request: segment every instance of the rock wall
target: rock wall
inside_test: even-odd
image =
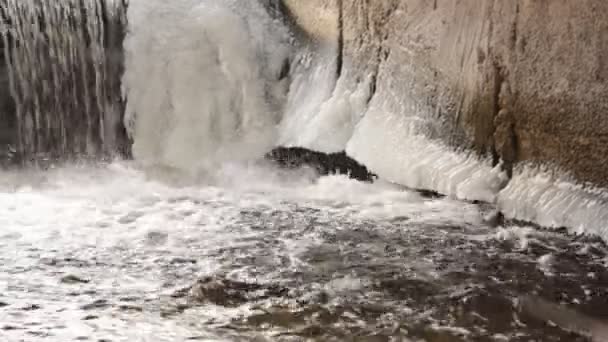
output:
[[[368,75],[374,76],[376,96],[382,95],[389,106],[400,107],[403,115],[415,115],[422,118],[424,134],[459,149],[472,149],[483,155],[493,156],[495,161],[504,160],[507,170],[517,163],[548,164],[569,172],[579,181],[608,187],[608,49],[608,2],[601,0],[478,0],[386,0],[380,1],[358,0],[315,0],[311,1],[283,0],[295,20],[312,38],[335,41],[341,48],[341,60],[353,83]]]

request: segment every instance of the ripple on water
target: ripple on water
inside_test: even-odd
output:
[[[285,341],[378,340],[478,341],[585,340],[581,336],[547,324],[537,312],[526,312],[517,300],[525,295],[547,302],[545,315],[562,315],[562,306],[575,309],[582,331],[608,313],[606,249],[602,242],[586,238],[576,239],[560,234],[517,225],[496,228],[485,221],[486,208],[437,196],[432,198],[384,184],[360,184],[335,175],[313,182],[265,184],[263,191],[229,187],[198,186],[175,188],[144,178],[136,169],[126,165],[48,171],[44,185],[19,186],[20,191],[0,194],[0,216],[4,227],[0,239],[0,328],[9,341],[124,340],[248,340],[254,338]],[[98,177],[71,177],[84,171]]]

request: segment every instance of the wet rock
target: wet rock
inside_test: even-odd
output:
[[[198,261],[194,259],[188,258],[187,258],[176,257],[171,259],[171,264],[178,264],[176,265],[183,264],[193,264],[193,265],[198,263]]]
[[[344,152],[327,154],[302,148],[290,147],[292,148],[279,147],[267,154],[266,158],[275,162],[280,166],[286,168],[298,168],[306,166],[315,169],[320,175],[337,174],[344,174],[354,179],[362,181],[373,181],[376,177],[363,165],[351,158]]]
[[[36,304],[32,304],[32,305],[27,306],[21,309],[24,311],[33,311],[40,310],[42,308],[41,306]]]
[[[186,297],[197,302],[204,303],[210,303],[221,306],[234,307],[244,304],[248,302],[266,299],[272,297],[285,297],[288,293],[288,289],[279,286],[269,285],[262,285],[253,283],[249,283],[223,278],[211,277],[207,277],[197,281],[193,286],[176,292],[173,296],[175,298],[182,298]]]
[[[151,231],[146,234],[146,240],[147,244],[152,245],[161,245],[167,243],[168,239],[168,233],[164,232],[155,231]]]
[[[120,305],[118,306],[119,310],[124,311],[139,312],[143,312],[143,308],[139,306],[131,305]]]
[[[61,283],[68,284],[86,284],[90,282],[90,280],[78,277],[79,276],[72,275],[68,275],[61,278]]]
[[[11,331],[24,329],[13,325],[6,325],[2,327],[2,330],[7,331]]]
[[[137,212],[132,212],[125,215],[118,220],[118,223],[126,225],[129,224],[136,222],[137,220],[143,216],[143,213]]]
[[[121,296],[120,301],[125,302],[135,302],[139,300],[139,298],[135,297],[129,296],[127,297],[122,297]]]
[[[484,215],[483,220],[483,222],[489,226],[493,227],[497,227],[503,223],[504,222],[504,218],[500,211],[496,210],[492,210]]]
[[[38,337],[43,338],[50,337],[54,335],[49,332],[41,331],[28,331],[27,334],[29,335]]]
[[[93,302],[92,303],[81,306],[82,311],[83,310],[87,310],[102,309],[109,307],[111,305],[105,300],[101,299]]]

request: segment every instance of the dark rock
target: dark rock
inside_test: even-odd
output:
[[[87,310],[102,309],[109,307],[111,305],[105,300],[101,299],[93,302],[92,303],[81,306],[82,311],[83,310]]]
[[[120,301],[125,302],[135,302],[139,300],[140,299],[136,297],[132,297],[128,296],[130,297],[122,297],[121,296]]]
[[[306,166],[313,168],[321,175],[338,174],[344,174],[354,179],[362,181],[373,181],[375,177],[367,168],[351,158],[344,152],[328,154],[314,151],[303,148],[291,147],[292,148],[278,147],[269,153],[265,158],[277,163],[280,166],[286,168],[298,168]]]
[[[33,311],[40,310],[42,308],[41,306],[36,304],[33,304],[26,307],[22,308],[23,311]]]
[[[10,325],[6,325],[1,328],[1,329],[5,331],[9,331],[20,330],[24,328],[20,328],[16,326]]]
[[[61,280],[61,283],[68,284],[86,284],[90,282],[90,280],[81,278],[74,275],[66,275],[68,276],[64,276]]]
[[[235,307],[251,301],[266,299],[272,297],[284,297],[289,293],[288,289],[278,286],[242,282],[225,278],[211,277],[207,277],[197,281],[194,285],[176,292],[173,296],[175,298],[182,298],[187,297],[192,301],[203,303],[212,303],[216,305],[228,307]]]
[[[138,306],[132,305],[119,305],[118,308],[122,311],[143,312],[143,308]]]

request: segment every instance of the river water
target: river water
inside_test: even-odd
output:
[[[89,4],[73,1],[56,5],[8,1],[10,25],[4,35],[14,101],[18,109],[19,149],[48,155],[85,153],[89,162],[46,162],[36,167],[0,170],[0,341],[572,341],[607,341],[608,293],[608,261],[605,194],[531,171],[519,172],[506,188],[506,174],[498,167],[476,157],[460,154],[422,135],[417,129],[428,124],[404,108],[394,109],[364,80],[352,87],[338,72],[337,49],[330,42],[304,43],[276,10],[277,1],[213,0],[131,0],[125,14],[125,2],[95,1]],[[358,182],[343,175],[318,175],[309,168],[283,169],[262,158],[277,145],[312,149],[329,153],[345,151],[381,177],[373,183]],[[133,161],[90,162],[98,151],[113,151],[127,132],[132,143]],[[568,229],[547,229],[501,218],[498,211],[510,217]],[[129,22],[123,50],[111,53],[121,33],[124,22]],[[121,88],[115,76],[124,49],[125,63]],[[123,103],[116,97],[120,87],[126,101],[124,126],[120,121]],[[58,30],[55,26],[65,17],[77,21]],[[436,190],[449,196],[416,191],[411,188]],[[52,85],[62,85],[73,92],[71,97]],[[76,91],[89,83],[91,91]]]
[[[599,240],[575,238],[518,224],[494,225],[491,207],[445,198],[431,197],[387,183],[362,184],[342,176],[313,177],[309,171],[280,171],[269,165],[226,165],[209,185],[203,182],[184,184],[180,175],[168,169],[143,170],[133,163],[117,162],[104,165],[70,165],[42,171],[2,172],[0,185],[0,336],[7,341],[236,341],[240,340],[279,341],[420,341],[585,341],[582,337],[546,323],[535,314],[520,309],[527,295],[574,307],[587,320],[607,314],[606,248]]]

